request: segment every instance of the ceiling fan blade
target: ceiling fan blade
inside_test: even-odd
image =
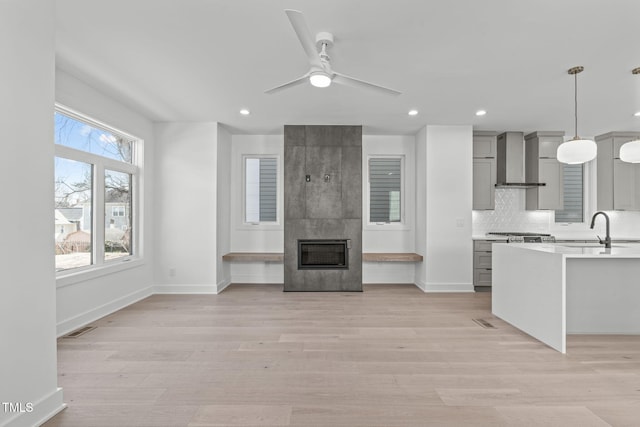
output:
[[[271,94],[292,87],[305,83],[308,79],[310,73],[306,73],[306,74],[296,79],[281,85],[265,91],[266,94]]]
[[[297,36],[300,41],[310,63],[312,67],[323,69],[315,43],[306,23],[304,16],[301,12],[296,10],[286,9],[285,11]]]
[[[334,71],[333,82],[349,86],[362,88],[375,90],[389,95],[400,95],[401,92],[375,84],[371,83],[342,74]]]

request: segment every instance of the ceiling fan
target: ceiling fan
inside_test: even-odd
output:
[[[270,94],[304,83],[308,79],[313,86],[318,87],[328,87],[333,82],[344,85],[375,90],[381,93],[392,95],[399,95],[401,92],[339,73],[332,70],[327,49],[333,45],[333,34],[326,32],[321,32],[317,33],[315,43],[314,42],[303,15],[300,11],[287,9],[285,11],[297,36],[300,41],[310,63],[310,71],[297,79],[265,91],[265,93]]]

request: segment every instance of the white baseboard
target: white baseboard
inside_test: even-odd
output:
[[[214,284],[208,285],[188,285],[157,285],[153,286],[154,294],[218,294],[218,286]]]
[[[261,284],[280,284],[284,283],[284,278],[281,274],[265,275],[236,275],[231,276],[231,283]]]
[[[30,412],[17,413],[14,417],[8,419],[2,426],[5,427],[28,427],[39,426],[43,424],[68,406],[63,401],[63,395],[62,388],[58,388],[48,395],[33,403],[33,410]]]
[[[221,281],[217,283],[216,288],[217,288],[217,292],[215,293],[219,294],[231,284],[231,282],[230,278],[226,278]]]
[[[153,288],[152,286],[139,290],[129,294],[70,318],[61,321],[57,323],[57,336],[59,337],[90,323],[105,316],[113,313],[129,305],[148,297],[153,294]]]
[[[431,293],[429,292],[437,293],[454,292],[458,293],[467,292],[475,292],[473,284],[469,283],[427,283],[417,280],[416,279],[415,285],[426,293]]]

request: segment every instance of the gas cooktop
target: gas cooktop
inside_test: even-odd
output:
[[[519,232],[490,232],[486,233],[486,235],[491,236],[541,236],[539,237],[547,236],[551,236],[550,234],[546,233],[539,233],[521,232],[517,231]]]

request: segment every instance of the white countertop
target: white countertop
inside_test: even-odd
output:
[[[604,248],[605,245],[585,243],[587,244],[573,243],[509,243],[508,247],[519,248],[534,251],[561,255],[567,258],[640,258],[640,243],[616,243],[615,240],[612,244],[612,248],[608,249]]]
[[[591,241],[596,242],[598,241],[596,235],[591,235],[587,237],[582,237],[574,235],[563,235],[553,234],[553,235],[557,241]],[[482,234],[472,234],[472,240],[507,240],[507,236],[489,236]],[[640,241],[640,237],[616,236],[612,236],[612,240],[615,244],[616,241]]]

